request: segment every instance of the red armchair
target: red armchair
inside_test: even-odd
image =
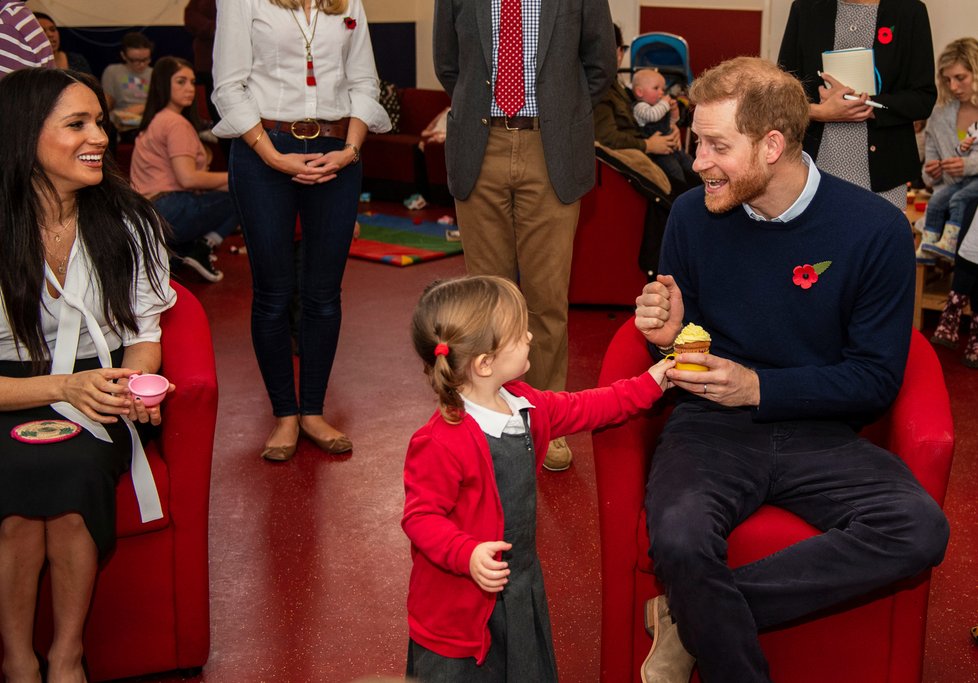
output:
[[[648,280],[638,264],[648,200],[632,187],[622,174],[599,159],[596,163],[596,179],[594,187],[582,198],[578,223],[574,244],[568,296],[569,303],[632,306]]]
[[[652,643],[643,628],[642,606],[647,599],[662,592],[652,572],[644,508],[645,486],[655,440],[667,416],[668,409],[657,406],[646,415],[593,434],[601,540],[602,572],[601,678],[606,683],[638,680],[640,667]],[[852,682],[919,683],[921,678],[930,572],[837,608],[761,634],[761,644],[768,659],[773,680],[795,683]],[[919,332],[913,331],[904,384],[888,415],[864,430],[864,436],[902,457],[925,488],[940,503],[944,503],[953,449],[953,431],[949,401],[937,355]],[[803,521],[778,507],[764,506],[733,531],[729,540],[729,563],[736,568],[818,532]],[[630,319],[618,331],[605,354],[599,379],[601,385],[642,372],[651,362],[644,340]]]
[[[160,438],[144,444],[161,500],[164,518],[142,525],[130,476],[123,475],[117,489],[117,546],[98,574],[91,610],[86,625],[84,645],[91,681],[107,680],[178,669],[197,670],[206,662],[209,650],[208,513],[211,465],[217,409],[217,388],[213,348],[207,318],[198,300],[180,284],[172,283],[178,297],[176,304],[162,316],[162,372],[178,389],[163,403],[164,417]],[[41,592],[35,639],[41,652],[46,652],[50,641],[50,588],[46,578]]]

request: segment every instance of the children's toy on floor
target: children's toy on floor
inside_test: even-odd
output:
[[[404,206],[410,210],[418,210],[427,206],[427,202],[421,194],[415,193],[403,201]]]
[[[445,215],[441,217],[436,221],[440,224],[450,225],[454,225],[455,221],[453,217],[449,215]]]
[[[359,202],[364,203],[369,203],[372,198],[370,192],[362,192],[359,198]]]

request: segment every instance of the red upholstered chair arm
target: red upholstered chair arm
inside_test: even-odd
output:
[[[206,612],[201,615],[199,606],[208,604],[207,539],[210,480],[218,397],[214,353],[208,321],[200,303],[188,290],[176,283],[171,283],[178,296],[177,304],[162,316],[162,373],[177,387],[163,405],[163,420],[160,448],[170,476],[170,513],[174,531],[175,579],[178,586],[176,611],[177,621],[186,620],[182,632],[199,631],[194,642],[208,644],[209,617]],[[202,661],[200,653],[177,652],[180,661]]]
[[[401,108],[401,115],[399,127],[401,133],[418,136],[439,113],[451,104],[450,98],[443,90],[410,88],[401,88],[399,93]]]
[[[638,560],[636,542],[653,444],[667,415],[660,402],[645,414],[631,419],[618,427],[595,431],[592,436],[599,510],[599,524],[601,536],[602,590],[602,681],[631,681],[630,666],[633,640],[631,615],[636,604],[634,573]],[[605,386],[618,379],[635,376],[647,369],[652,362],[644,341],[631,319],[618,330],[605,355],[599,377],[599,385]]]
[[[920,332],[912,330],[911,345],[903,383],[897,397],[888,414],[876,424],[867,428],[863,434],[902,458],[925,488],[939,504],[943,504],[949,478],[954,442],[952,419],[948,395],[939,361],[934,350]]]

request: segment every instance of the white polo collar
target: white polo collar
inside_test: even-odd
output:
[[[504,388],[500,388],[499,395],[509,407],[513,414],[507,415],[477,404],[462,396],[465,410],[477,423],[483,432],[498,439],[503,433],[520,434],[525,432],[520,411],[527,408],[536,408],[525,397],[515,396]]]

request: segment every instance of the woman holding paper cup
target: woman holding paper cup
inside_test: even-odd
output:
[[[0,80],[0,119],[18,134],[0,136],[0,295],[0,470],[0,636],[3,652],[3,674],[8,682],[40,681],[39,664],[31,643],[39,574],[46,561],[50,570],[55,635],[47,656],[47,681],[85,680],[82,664],[82,631],[99,562],[115,543],[115,482],[132,465],[138,492],[144,482],[135,472],[149,470],[132,422],[160,423],[159,407],[145,408],[128,393],[129,376],[155,372],[160,364],[160,313],[174,303],[162,240],[164,228],[155,211],[116,173],[103,171],[108,140],[103,128],[106,108],[97,84],[90,76],[63,70],[25,69]],[[145,522],[160,517],[159,502],[149,474],[149,488],[136,496]]]
[[[805,139],[805,151],[812,156],[820,169],[880,194],[902,210],[906,205],[905,185],[920,173],[913,121],[929,117],[936,99],[932,38],[926,7],[920,0],[797,0],[793,1],[777,61],[801,80],[810,99],[811,120]],[[859,92],[823,68],[823,53],[854,48],[871,48],[878,92],[869,97],[867,92]]]

